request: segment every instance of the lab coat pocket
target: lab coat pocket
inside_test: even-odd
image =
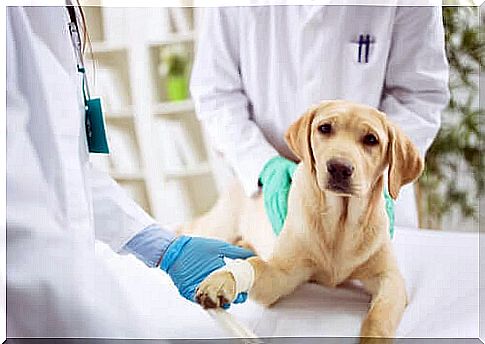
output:
[[[345,57],[346,61],[356,66],[363,68],[369,68],[376,63],[378,52],[379,54],[379,44],[374,42],[369,44],[360,44],[356,42],[351,42],[347,44]]]
[[[341,89],[344,98],[368,104],[375,106],[378,105],[380,94],[384,81],[386,66],[386,62],[387,58],[384,52],[382,52],[378,43],[371,43],[367,48],[364,43],[359,50],[359,43],[349,42],[343,52],[342,63],[343,65],[341,69],[342,74]]]

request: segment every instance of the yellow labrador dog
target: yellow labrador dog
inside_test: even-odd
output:
[[[259,255],[248,259],[253,269],[255,279],[248,294],[260,304],[271,305],[309,280],[332,288],[348,280],[359,280],[372,296],[372,303],[361,329],[361,337],[393,337],[406,305],[405,283],[399,271],[392,250],[388,228],[389,224],[383,196],[384,172],[388,168],[388,191],[395,200],[402,186],[415,180],[422,173],[423,163],[417,149],[399,129],[387,120],[385,114],[371,107],[344,101],[325,101],[313,107],[288,129],[285,140],[300,162],[294,175],[288,201],[288,213],[282,232],[278,237],[274,235],[270,223],[265,214],[262,197],[247,198],[238,183],[234,183],[221,197],[211,211],[184,228],[182,232],[221,239],[234,243],[243,242]],[[230,271],[217,271],[203,281],[197,291],[197,300],[205,307],[218,307],[223,303],[234,300],[237,292],[235,278]]]

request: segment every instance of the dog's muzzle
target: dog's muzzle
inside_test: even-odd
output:
[[[351,194],[351,178],[354,171],[353,165],[348,161],[344,159],[340,158],[331,158],[327,163],[328,179],[327,188],[332,191],[339,193]]]

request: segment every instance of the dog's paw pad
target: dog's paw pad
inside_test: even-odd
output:
[[[218,307],[218,303],[214,302],[207,294],[203,293],[196,295],[196,301],[205,309],[216,308]],[[218,302],[224,304],[229,302],[222,297],[219,297],[219,298]]]
[[[231,273],[227,271],[222,271],[211,274],[198,286],[196,293],[196,302],[206,309],[213,308],[218,308],[230,303],[236,298],[236,288],[235,281]]]

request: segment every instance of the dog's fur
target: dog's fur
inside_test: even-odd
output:
[[[266,216],[261,196],[250,198],[245,196],[239,184],[235,182],[219,200],[212,210],[183,229],[183,233],[217,238],[249,247],[259,255],[248,259],[255,272],[255,281],[249,295],[261,304],[271,305],[303,283],[311,280],[326,286],[334,287],[347,280],[359,280],[372,296],[372,304],[360,330],[363,337],[393,337],[406,305],[405,285],[392,251],[388,229],[389,224],[383,196],[384,172],[388,168],[388,191],[395,200],[402,186],[415,180],[422,172],[423,162],[411,141],[379,111],[370,107],[345,101],[325,101],[313,107],[288,129],[285,137],[288,145],[300,161],[293,178],[288,200],[288,214],[281,234],[276,237]],[[217,307],[221,304],[235,299],[235,280],[229,272],[216,272],[203,281],[197,291],[197,299],[204,307]],[[329,172],[328,162],[336,158],[351,164],[353,171],[345,187],[334,181]],[[379,140],[376,145],[364,144],[365,136],[372,134]],[[331,125],[331,133],[322,133],[324,123]]]

